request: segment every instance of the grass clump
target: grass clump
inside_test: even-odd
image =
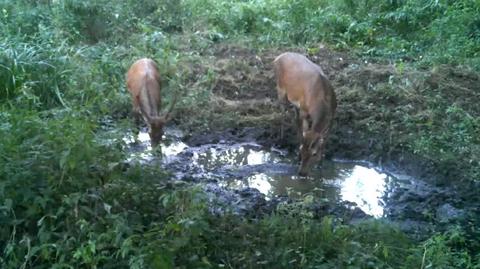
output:
[[[473,66],[478,70],[479,53],[478,24],[477,14],[480,10],[478,3],[470,1],[352,1],[349,0],[319,1],[304,0],[292,2],[259,0],[253,1],[235,1],[228,4],[220,0],[205,0],[203,1],[187,1],[187,6],[190,7],[196,20],[204,23],[189,24],[196,30],[209,29],[223,36],[250,36],[262,43],[309,45],[318,42],[326,42],[341,48],[356,48],[359,53],[366,56],[386,58],[395,61],[413,61],[428,64],[434,63],[465,64]]]
[[[374,84],[375,72],[355,75],[369,80],[342,81],[342,74],[332,80],[339,86],[339,97],[348,105],[339,108],[339,120],[352,121],[359,138],[370,138],[396,127],[402,130],[396,137],[381,137],[381,151],[407,150],[426,159],[431,159],[453,176],[479,178],[479,131],[476,85],[463,85],[460,81],[478,82],[475,71],[444,74],[435,68],[418,83],[402,79],[402,71],[444,63],[469,65],[473,71],[479,68],[479,42],[478,3],[470,1],[282,1],[259,0],[243,1],[204,0],[166,1],[0,1],[0,136],[0,267],[5,268],[403,268],[478,268],[480,257],[473,250],[463,227],[435,234],[424,242],[415,242],[384,221],[366,221],[352,226],[330,216],[315,216],[308,199],[280,205],[268,214],[252,218],[235,215],[223,204],[227,213],[220,215],[211,212],[212,198],[198,187],[174,181],[161,168],[125,162],[127,151],[122,139],[130,125],[124,123],[131,110],[124,84],[124,73],[135,58],[149,56],[158,62],[163,75],[165,104],[179,91],[181,95],[174,118],[184,129],[203,130],[253,124],[270,124],[277,119],[270,103],[264,103],[258,111],[252,103],[260,91],[265,98],[275,97],[268,66],[279,46],[307,47],[315,55],[317,42],[325,42],[336,48],[351,49],[360,55],[395,63],[396,70]],[[222,51],[222,43],[238,42],[246,46],[259,46],[247,55],[242,51]],[[246,81],[253,87],[237,86]],[[234,73],[246,73],[256,71],[244,77]],[[348,79],[356,76],[347,70]]]
[[[2,90],[0,94],[0,101],[5,102],[11,101],[15,99],[19,99],[20,103],[26,107],[32,108],[41,108],[46,109],[63,105],[65,106],[60,89],[63,88],[64,82],[67,76],[66,69],[68,65],[62,58],[56,57],[49,51],[57,49],[48,43],[38,44],[34,44],[26,42],[21,42],[17,39],[12,39],[4,39],[0,45],[1,53],[0,78],[3,81]]]

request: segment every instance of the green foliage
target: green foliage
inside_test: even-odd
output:
[[[121,120],[130,112],[129,98],[124,85],[124,73],[134,59],[147,56],[156,60],[162,71],[162,94],[168,103],[175,91],[181,94],[176,111],[181,124],[205,129],[214,124],[231,125],[238,124],[239,115],[232,112],[219,115],[211,107],[211,96],[219,74],[204,55],[218,42],[230,38],[254,40],[265,46],[326,42],[341,48],[355,48],[362,54],[395,59],[403,71],[406,60],[416,59],[427,65],[433,63],[468,64],[478,69],[480,26],[478,1],[314,1],[258,0],[244,1],[202,0],[110,1],[104,0],[16,1],[0,0],[0,188],[0,268],[7,268],[392,268],[478,268],[480,257],[469,252],[466,235],[460,228],[437,234],[421,244],[412,241],[389,224],[381,221],[368,221],[353,225],[342,224],[340,220],[329,216],[318,218],[311,209],[311,197],[292,203],[280,204],[272,214],[250,219],[231,214],[226,206],[220,204],[227,213],[220,215],[211,213],[212,199],[198,187],[169,180],[169,175],[159,167],[124,163],[126,152],[122,138],[126,128]],[[393,77],[390,83],[365,92],[354,88],[343,96],[343,101],[357,104],[356,109],[368,109],[373,118],[360,122],[367,134],[403,127],[407,130],[420,130],[413,138],[404,132],[395,142],[426,158],[432,158],[448,170],[479,178],[479,121],[476,106],[448,94],[463,87],[425,87],[425,92],[412,92]],[[410,107],[405,102],[413,99],[420,103]],[[427,109],[413,112],[418,106]]]
[[[134,31],[141,29],[146,21],[166,32],[178,31],[182,29],[182,21],[185,15],[180,1],[165,0],[159,1],[125,1],[117,2],[104,0],[98,1],[63,0],[56,3],[52,4],[52,10],[54,17],[54,23],[61,35],[72,41],[82,40],[91,43],[96,43],[100,41],[104,41],[117,43]]]
[[[119,163],[123,158],[119,144],[105,145],[96,141],[94,130],[97,124],[85,119],[83,115],[70,111],[51,111],[40,115],[19,109],[1,113],[2,124],[0,131],[2,138],[0,145],[2,168],[0,172],[0,199],[3,203],[1,208],[2,220],[0,235],[3,239],[1,244],[7,268],[13,268],[23,263],[27,266],[32,258],[53,259],[60,250],[62,245],[55,245],[55,241],[65,239],[65,252],[70,249],[69,245],[77,232],[72,218],[92,214],[87,204],[83,210],[78,209],[79,203],[91,203],[95,195],[90,196],[89,192],[94,191],[94,187],[101,185],[117,174]],[[64,231],[59,233],[54,231]]]
[[[38,33],[44,30],[44,28],[50,24],[49,15],[50,17],[49,10],[38,5],[32,5],[27,2],[29,1],[18,1],[2,0],[0,3],[0,30],[3,36],[8,37],[14,36],[26,39],[33,42]]]
[[[433,121],[426,125],[419,133],[419,139],[415,141],[414,146],[415,152],[428,156],[435,156],[435,159],[444,164],[444,171],[450,175],[457,171],[472,171],[468,174],[473,178],[480,178],[480,172],[477,168],[480,163],[480,142],[476,134],[480,128],[480,119],[472,116],[458,106],[448,106],[445,111],[437,110],[437,114],[433,116]],[[446,129],[451,130],[448,132],[438,132],[439,125]],[[466,161],[458,164],[456,163],[459,158]]]
[[[54,4],[53,11],[55,15],[55,24],[62,35],[72,40],[82,39],[89,42],[97,42],[111,36],[116,29],[115,20],[116,20],[114,10],[111,5],[107,4],[111,1],[92,1],[66,0]]]
[[[262,42],[308,44],[319,42],[327,42],[342,48],[357,48],[359,52],[365,55],[387,57],[392,59],[415,60],[428,63],[441,63],[470,64],[478,69],[480,43],[479,38],[479,23],[476,15],[480,12],[478,1],[393,1],[389,0],[377,1],[353,1],[347,0],[325,1],[276,1],[260,0],[227,2],[219,0],[204,0],[202,1],[186,1],[186,6],[192,10],[194,20],[188,24],[196,30],[211,27],[223,35],[250,35]]]
[[[472,257],[469,253],[464,250],[463,246],[465,246],[465,235],[459,227],[454,227],[445,233],[433,236],[424,243],[424,255],[426,258],[423,264],[426,268],[478,268],[480,260],[480,256]]]
[[[54,107],[60,105],[65,105],[62,98],[61,88],[63,88],[65,78],[67,77],[67,63],[64,58],[58,57],[52,52],[53,48],[52,44],[46,43],[39,44],[25,43],[15,39],[5,39],[0,44],[0,79],[2,82],[0,94],[0,102],[11,101],[16,99],[26,107],[35,108],[35,107],[48,108]]]

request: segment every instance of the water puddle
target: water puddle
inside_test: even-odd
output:
[[[156,158],[156,156],[152,150],[150,143],[150,138],[148,134],[145,130],[141,130],[136,138],[132,135],[127,136],[122,139],[126,144],[130,146],[130,153],[127,162],[138,161],[144,163],[150,162]],[[169,129],[163,137],[163,141],[164,141],[161,145],[161,158],[164,163],[168,163],[173,161],[174,157],[180,153],[189,146],[178,139],[182,137],[181,131],[174,129]]]
[[[377,217],[383,216],[383,198],[386,193],[386,187],[389,181],[391,181],[391,176],[377,171],[373,168],[366,167],[352,163],[340,162],[330,162],[324,161],[321,171],[317,169],[314,174],[306,178],[290,174],[278,174],[260,173],[249,176],[243,179],[235,179],[222,184],[227,187],[236,189],[247,188],[255,188],[265,195],[267,199],[279,196],[287,196],[291,198],[300,198],[306,194],[312,194],[316,196],[332,202],[341,201],[347,201],[355,204],[364,212],[369,215]]]
[[[228,190],[237,191],[247,189],[256,189],[267,200],[277,197],[288,197],[292,199],[298,199],[305,195],[310,194],[332,203],[347,202],[352,203],[369,215],[376,217],[384,216],[384,198],[387,194],[387,185],[396,180],[392,176],[378,171],[377,169],[353,162],[343,161],[324,161],[321,168],[316,168],[309,177],[300,177],[296,175],[297,163],[292,156],[281,150],[274,148],[266,148],[254,143],[233,143],[223,142],[215,144],[206,144],[195,147],[190,147],[181,141],[182,135],[178,130],[168,129],[164,141],[161,146],[161,158],[156,158],[150,147],[148,133],[140,132],[136,143],[133,137],[125,137],[125,142],[130,145],[131,151],[128,161],[138,161],[147,163],[156,159],[161,159],[162,164],[180,179],[193,179],[206,182],[217,182],[218,187]]]
[[[207,145],[193,150],[192,162],[199,167],[209,170],[221,167],[235,167],[253,165],[258,165],[268,163],[277,163],[281,160],[273,154],[262,149],[260,145],[252,143],[242,143],[233,145],[215,144]]]

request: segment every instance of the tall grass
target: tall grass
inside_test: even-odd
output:
[[[0,101],[4,102],[17,99],[24,105],[31,108],[36,107],[50,108],[61,105],[66,106],[62,97],[61,89],[64,88],[64,83],[68,69],[66,68],[68,65],[62,58],[55,55],[50,51],[56,49],[50,44],[45,43],[41,44],[34,44],[26,42],[21,42],[15,39],[5,39],[0,44],[0,78],[3,82],[2,89],[0,93]]]
[[[40,3],[33,5],[28,1],[21,1],[15,4],[10,1],[2,1],[2,13],[3,31],[8,34],[13,34],[29,39],[41,35],[46,30],[52,36],[71,42],[83,41],[88,43],[107,42],[121,45],[132,32],[157,30],[168,33],[183,32],[209,32],[218,37],[249,36],[262,43],[277,43],[310,44],[321,42],[326,42],[341,48],[354,48],[363,55],[386,57],[395,60],[416,61],[426,63],[443,63],[466,64],[479,68],[479,38],[480,24],[476,15],[480,12],[480,5],[475,1],[466,0],[458,1],[416,1],[412,0],[396,1],[387,0],[377,1],[352,1],[348,0],[322,1],[303,0],[299,1],[269,0],[234,1],[226,2],[221,0],[181,1],[143,1],[139,3],[132,1],[115,2],[102,0],[98,1],[63,0],[44,4]]]
[[[124,72],[133,59],[147,55],[157,60],[161,66],[166,92],[184,90],[188,78],[182,77],[182,60],[226,38],[243,38],[256,40],[264,46],[282,44],[307,46],[317,42],[327,42],[341,48],[356,48],[361,54],[386,57],[397,60],[416,59],[428,64],[445,62],[471,65],[478,68],[479,38],[478,3],[470,1],[318,1],[310,0],[294,1],[278,0],[226,1],[218,0],[100,1],[78,0],[44,1],[24,0],[16,1],[0,0],[0,220],[0,268],[333,268],[421,268],[422,264],[431,268],[477,268],[480,257],[467,252],[459,242],[464,236],[461,232],[435,235],[421,246],[386,223],[376,221],[350,226],[328,217],[315,216],[307,201],[282,205],[273,213],[253,220],[229,214],[217,217],[208,210],[208,200],[198,188],[172,185],[162,168],[124,164],[125,148],[121,138],[125,131],[120,123],[106,136],[105,129],[128,115],[131,106],[124,88]],[[433,139],[419,140],[414,149],[421,153],[436,150],[441,157],[449,160],[466,149],[439,151],[447,143],[462,144],[479,142],[470,132],[478,128],[478,120],[460,107],[452,106],[446,112],[449,122],[457,122],[451,135],[439,136],[433,125],[422,135]],[[180,105],[181,111],[193,115],[196,106],[208,107],[208,88],[216,78],[211,69],[205,76],[193,76],[199,91],[190,90]],[[176,43],[174,35],[184,35],[188,42],[182,46]],[[196,40],[191,33],[205,33],[209,41]],[[208,111],[198,117],[189,117],[190,121],[205,121]]]
[[[300,1],[278,1],[264,0],[227,2],[219,0],[203,0],[201,1],[185,1],[195,17],[194,23],[187,24],[195,30],[209,29],[220,33],[225,36],[250,35],[262,42],[305,44],[320,42],[326,42],[341,48],[354,48],[364,55],[385,57],[395,60],[403,60],[430,63],[444,63],[467,64],[478,68],[480,46],[479,35],[479,24],[476,14],[480,13],[480,5],[474,1],[389,1],[351,1],[347,0],[321,1],[304,0]]]

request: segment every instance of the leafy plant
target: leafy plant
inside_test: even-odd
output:
[[[218,53],[227,60],[238,56],[227,49],[230,41],[250,47],[256,46],[255,61],[263,50],[269,58],[281,48],[309,46],[311,56],[316,56],[320,42],[355,53],[393,63],[395,71],[379,72],[372,70],[356,73],[354,63],[346,67],[350,79],[359,76],[364,84],[348,83],[339,90],[340,105],[338,119],[347,121],[360,139],[381,138],[372,145],[384,153],[406,151],[428,160],[446,174],[474,180],[480,178],[479,123],[475,87],[480,66],[478,1],[393,1],[310,0],[292,1],[253,0],[243,1],[205,0],[109,1],[105,0],[15,1],[0,0],[0,202],[0,268],[398,268],[479,268],[478,240],[459,226],[435,233],[427,241],[415,242],[386,221],[374,220],[348,224],[333,216],[319,216],[311,207],[316,203],[310,195],[296,201],[281,203],[270,213],[251,218],[237,215],[194,184],[178,182],[159,166],[126,163],[127,150],[122,138],[129,127],[130,100],[124,84],[124,73],[135,58],[148,57],[157,60],[162,76],[162,96],[167,104],[177,92],[181,97],[176,108],[176,123],[189,130],[206,130],[241,126],[248,116],[232,111],[219,113],[211,99],[223,71],[216,64]],[[259,67],[235,62],[232,69],[244,73]],[[471,66],[468,72],[444,68],[439,63]],[[216,215],[211,206],[221,206],[225,213]],[[272,111],[258,109],[255,113],[272,115]],[[271,117],[260,122],[266,126],[274,121]]]

